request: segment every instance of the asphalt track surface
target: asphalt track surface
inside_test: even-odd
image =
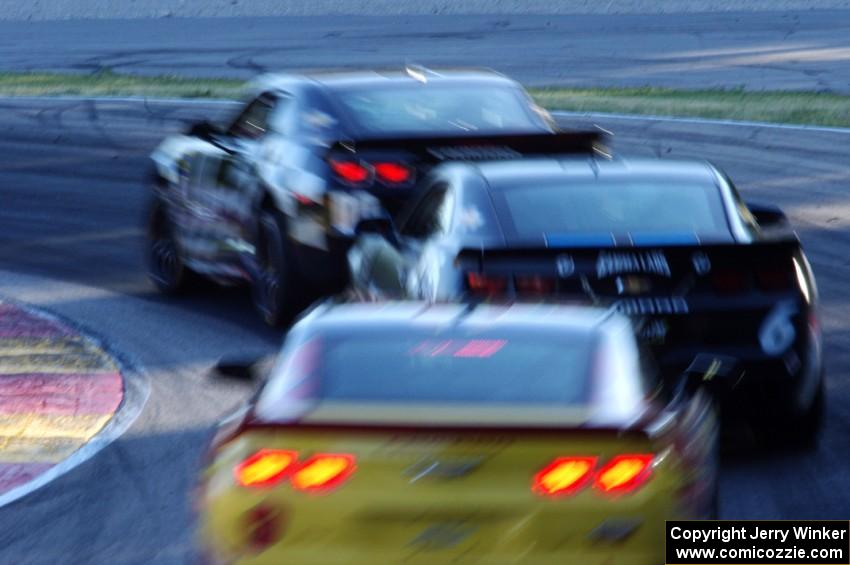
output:
[[[245,78],[269,70],[324,67],[399,66],[405,59],[428,65],[491,66],[529,84],[555,84],[590,86],[656,85],[681,88],[744,87],[751,89],[802,89],[850,92],[850,10],[834,11],[621,15],[383,16],[342,16],[211,19],[90,20],[33,22],[0,22],[0,70],[111,71],[148,74],[174,73]]]
[[[142,183],[148,153],[162,136],[179,128],[191,117],[220,113],[220,107],[71,100],[6,100],[0,100],[0,191],[0,293],[47,308],[98,330],[117,349],[146,369],[152,393],[139,418],[125,434],[94,457],[26,498],[0,509],[0,563],[183,563],[192,548],[190,493],[201,450],[212,424],[248,395],[245,384],[211,381],[204,373],[221,355],[272,351],[281,336],[264,328],[252,311],[245,292],[209,290],[189,299],[166,299],[155,294],[142,269],[141,221],[148,193]],[[611,119],[602,124],[615,133],[615,147],[620,153],[706,157],[717,162],[736,179],[745,197],[778,203],[788,211],[810,255],[822,294],[828,381],[828,421],[820,449],[807,455],[760,451],[748,445],[724,459],[722,474],[722,516],[729,518],[847,518],[850,511],[850,312],[846,282],[850,277],[850,198],[845,190],[850,177],[850,134],[768,128],[659,123]]]

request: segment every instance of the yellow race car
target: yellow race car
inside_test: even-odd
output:
[[[678,383],[660,383],[637,343],[629,320],[609,310],[551,305],[487,305],[392,303],[320,305],[290,331],[280,358],[251,402],[220,426],[196,490],[201,558],[209,563],[280,564],[437,564],[442,563],[663,564],[664,521],[716,515],[717,428],[711,396],[699,383],[721,374],[725,361],[699,359]]]

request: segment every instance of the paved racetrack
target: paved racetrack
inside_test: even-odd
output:
[[[214,111],[197,105],[182,109],[169,103],[4,100],[0,102],[0,153],[4,162],[0,175],[0,293],[46,307],[96,329],[149,372],[152,392],[143,413],[127,433],[91,460],[24,499],[0,510],[0,563],[181,563],[190,549],[190,490],[200,451],[210,426],[248,393],[244,385],[209,381],[203,374],[219,355],[271,350],[279,338],[259,324],[244,293],[211,291],[183,300],[163,299],[154,293],[142,271],[140,227],[146,196],[142,181],[147,153],[163,135],[180,127],[181,120]],[[850,513],[850,351],[850,296],[847,289],[850,267],[845,250],[850,249],[849,134],[752,127],[708,126],[612,120],[603,123],[616,134],[617,151],[673,157],[698,154],[716,161],[736,179],[746,197],[776,202],[784,206],[799,229],[812,260],[822,293],[828,377],[828,423],[820,450],[807,456],[745,451],[725,458],[722,477],[722,515],[728,518],[847,518]]]
[[[262,71],[310,67],[399,66],[406,58],[427,65],[491,66],[529,84],[606,85],[647,85],[695,88],[808,89],[850,92],[850,10],[836,11],[622,15],[387,16],[383,17],[343,16],[218,19],[180,19],[25,22],[0,22],[0,70],[114,71],[153,74],[174,73],[247,78]]]

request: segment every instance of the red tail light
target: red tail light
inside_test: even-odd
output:
[[[594,487],[607,494],[621,494],[631,492],[643,485],[651,474],[651,465],[654,457],[650,454],[632,454],[613,457],[597,474],[594,481]]]
[[[654,456],[650,454],[627,454],[613,457],[596,472],[598,458],[591,456],[574,456],[558,457],[536,474],[533,479],[532,490],[539,495],[550,497],[562,496],[575,494],[592,483],[595,489],[606,494],[612,495],[629,493],[639,488],[650,478]]]
[[[259,451],[239,464],[234,470],[234,475],[238,483],[242,486],[256,488],[274,486],[291,474],[297,464],[297,452],[285,450],[264,449]]]
[[[391,184],[403,184],[409,182],[413,176],[413,172],[411,168],[402,164],[389,162],[380,162],[373,165],[377,176],[381,181]]]
[[[471,272],[467,274],[467,281],[469,290],[476,294],[494,295],[504,292],[507,288],[508,278],[500,276],[494,276]]]
[[[592,478],[597,459],[596,457],[558,457],[534,476],[533,483],[533,491],[544,496],[560,496],[573,494],[588,484]]]
[[[329,163],[334,173],[342,180],[349,183],[362,183],[368,180],[370,176],[370,170],[361,163],[353,161],[343,161],[331,160]]]
[[[734,294],[743,293],[749,290],[751,281],[747,274],[739,271],[725,270],[727,271],[718,271],[713,274],[712,279],[712,285],[717,292],[724,294]]]
[[[333,488],[345,481],[356,469],[356,461],[354,456],[349,454],[315,454],[302,463],[298,461],[298,452],[289,450],[262,449],[239,464],[233,472],[238,484],[249,488],[271,487],[288,479],[294,488],[304,491],[321,491]]]
[[[515,280],[516,288],[517,292],[523,294],[546,295],[553,293],[555,288],[555,279],[538,276],[517,276]]]
[[[348,454],[318,454],[309,458],[290,478],[291,483],[294,488],[305,491],[326,491],[339,485],[347,479],[356,469],[355,457]]]

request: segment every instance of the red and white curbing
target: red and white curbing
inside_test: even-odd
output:
[[[0,300],[0,497],[42,477],[79,450],[104,428],[115,415],[124,398],[124,383],[118,363],[95,342],[70,326],[52,317],[21,306]]]

